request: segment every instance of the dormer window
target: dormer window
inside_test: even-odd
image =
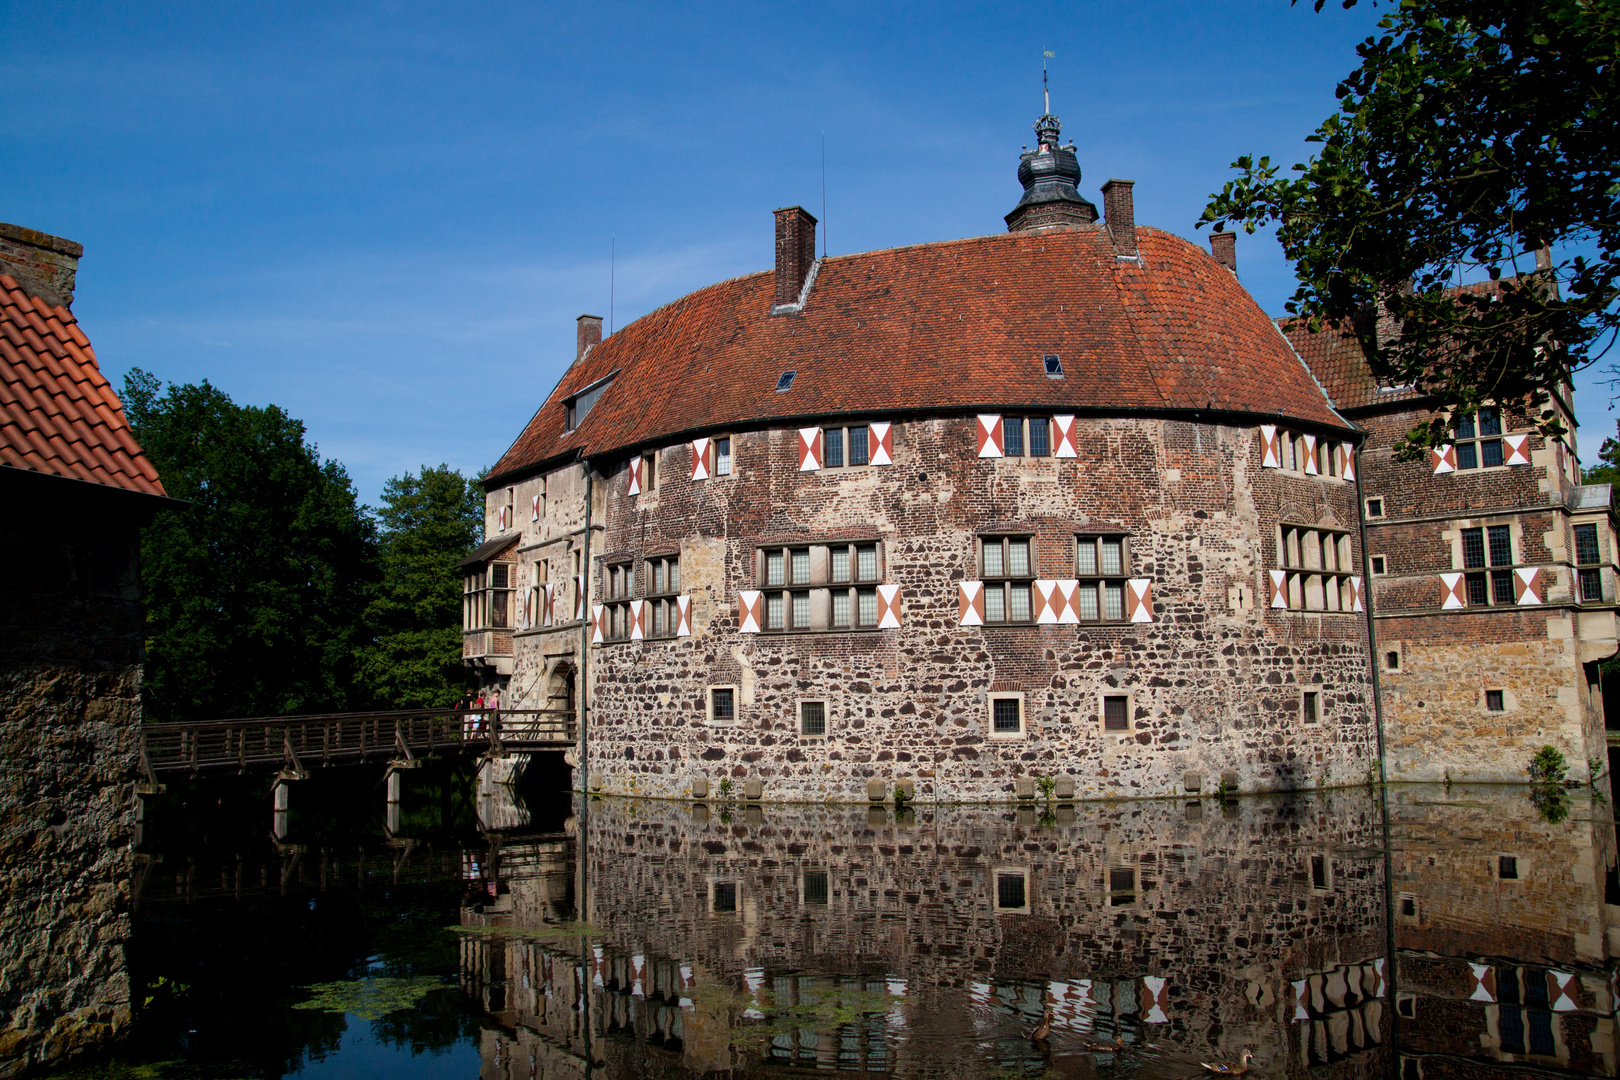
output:
[[[615,372],[591,385],[565,401],[565,431],[574,431],[579,427],[614,378]]]
[[[1059,354],[1044,354],[1043,359],[1045,374],[1050,378],[1064,378],[1064,373]]]

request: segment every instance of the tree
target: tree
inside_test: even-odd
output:
[[[134,368],[124,380],[124,401],[133,432],[157,469],[170,495],[190,505],[160,514],[143,533],[142,559],[147,595],[147,654],[143,692],[144,713],[151,720],[191,720],[332,710],[367,704],[352,691],[355,652],[365,637],[363,596],[374,575],[375,531],[343,468],[306,443],[303,425],[279,408],[238,406],[211,384],[161,386],[151,374]]]
[[[444,464],[388,480],[379,511],[381,576],[366,613],[376,638],[361,653],[360,676],[377,703],[397,708],[453,706],[468,684],[468,674],[461,662],[461,575],[456,563],[480,541],[483,519],[482,486]]]
[[[1620,487],[1620,442],[1611,437],[1604,440],[1598,452],[1598,464],[1582,470],[1582,484],[1596,484],[1607,483]]]
[[[1615,139],[1620,6],[1611,0],[1399,0],[1357,50],[1362,64],[1338,86],[1339,109],[1310,136],[1321,151],[1284,179],[1268,157],[1237,159],[1240,176],[1211,197],[1200,223],[1241,223],[1248,232],[1273,221],[1300,283],[1288,307],[1317,331],[1325,325],[1356,326],[1376,375],[1396,384],[1414,384],[1452,414],[1470,414],[1487,401],[1530,408],[1550,435],[1562,427],[1542,396],[1601,355],[1620,328],[1616,283],[1620,270],[1620,149]],[[1409,458],[1452,437],[1447,418],[1438,416],[1411,431],[1401,452]],[[1385,312],[1399,333],[1380,336],[1370,313]],[[1458,279],[1486,276],[1496,288],[1458,290]],[[1566,254],[1555,262],[1550,245]]]

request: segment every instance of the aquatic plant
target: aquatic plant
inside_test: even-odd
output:
[[[390,1013],[413,1008],[430,992],[447,987],[441,977],[419,976],[407,978],[380,977],[316,984],[304,987],[312,996],[309,1000],[293,1004],[293,1009],[343,1012],[367,1021],[377,1020]]]
[[[1567,773],[1568,766],[1565,756],[1556,748],[1550,745],[1544,745],[1533,757],[1527,769],[1532,782],[1547,786],[1556,786],[1562,784]]]

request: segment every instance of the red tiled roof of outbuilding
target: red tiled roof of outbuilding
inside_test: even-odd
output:
[[[100,370],[91,345],[68,309],[27,295],[12,276],[0,274],[0,466],[63,477],[165,498],[166,494],[155,470],[131,434],[121,402]]]
[[[1147,227],[1136,230],[1141,262],[1119,260],[1103,225],[989,236],[826,258],[801,314],[771,316],[775,276],[768,272],[717,283],[659,308],[600,343],[572,367],[488,477],[494,480],[573,453],[608,454],[690,433],[762,426],[849,413],[1051,410],[1093,414],[1190,411],[1281,415],[1302,423],[1343,430],[1347,427],[1277,328],[1225,267],[1185,239]],[[576,431],[565,431],[564,400],[617,371],[614,381]],[[1059,354],[1065,378],[1047,378],[1041,356]],[[776,393],[777,378],[787,369],[798,372],[790,391]]]

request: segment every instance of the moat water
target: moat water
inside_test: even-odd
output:
[[[1251,798],[1024,806],[803,807],[672,803],[507,793],[472,798],[465,786],[424,772],[397,813],[385,816],[375,775],[337,771],[300,787],[289,816],[273,819],[266,785],[241,779],[175,787],[147,814],[133,871],[132,1028],[110,1054],[53,1076],[566,1078],[847,1073],[901,1077],[1104,1076],[1188,1079],[1252,1053],[1250,1076],[1383,1076],[1414,1080],[1486,1075],[1614,1075],[1620,906],[1614,814],[1604,787],[1538,795],[1520,787],[1399,787]]]

